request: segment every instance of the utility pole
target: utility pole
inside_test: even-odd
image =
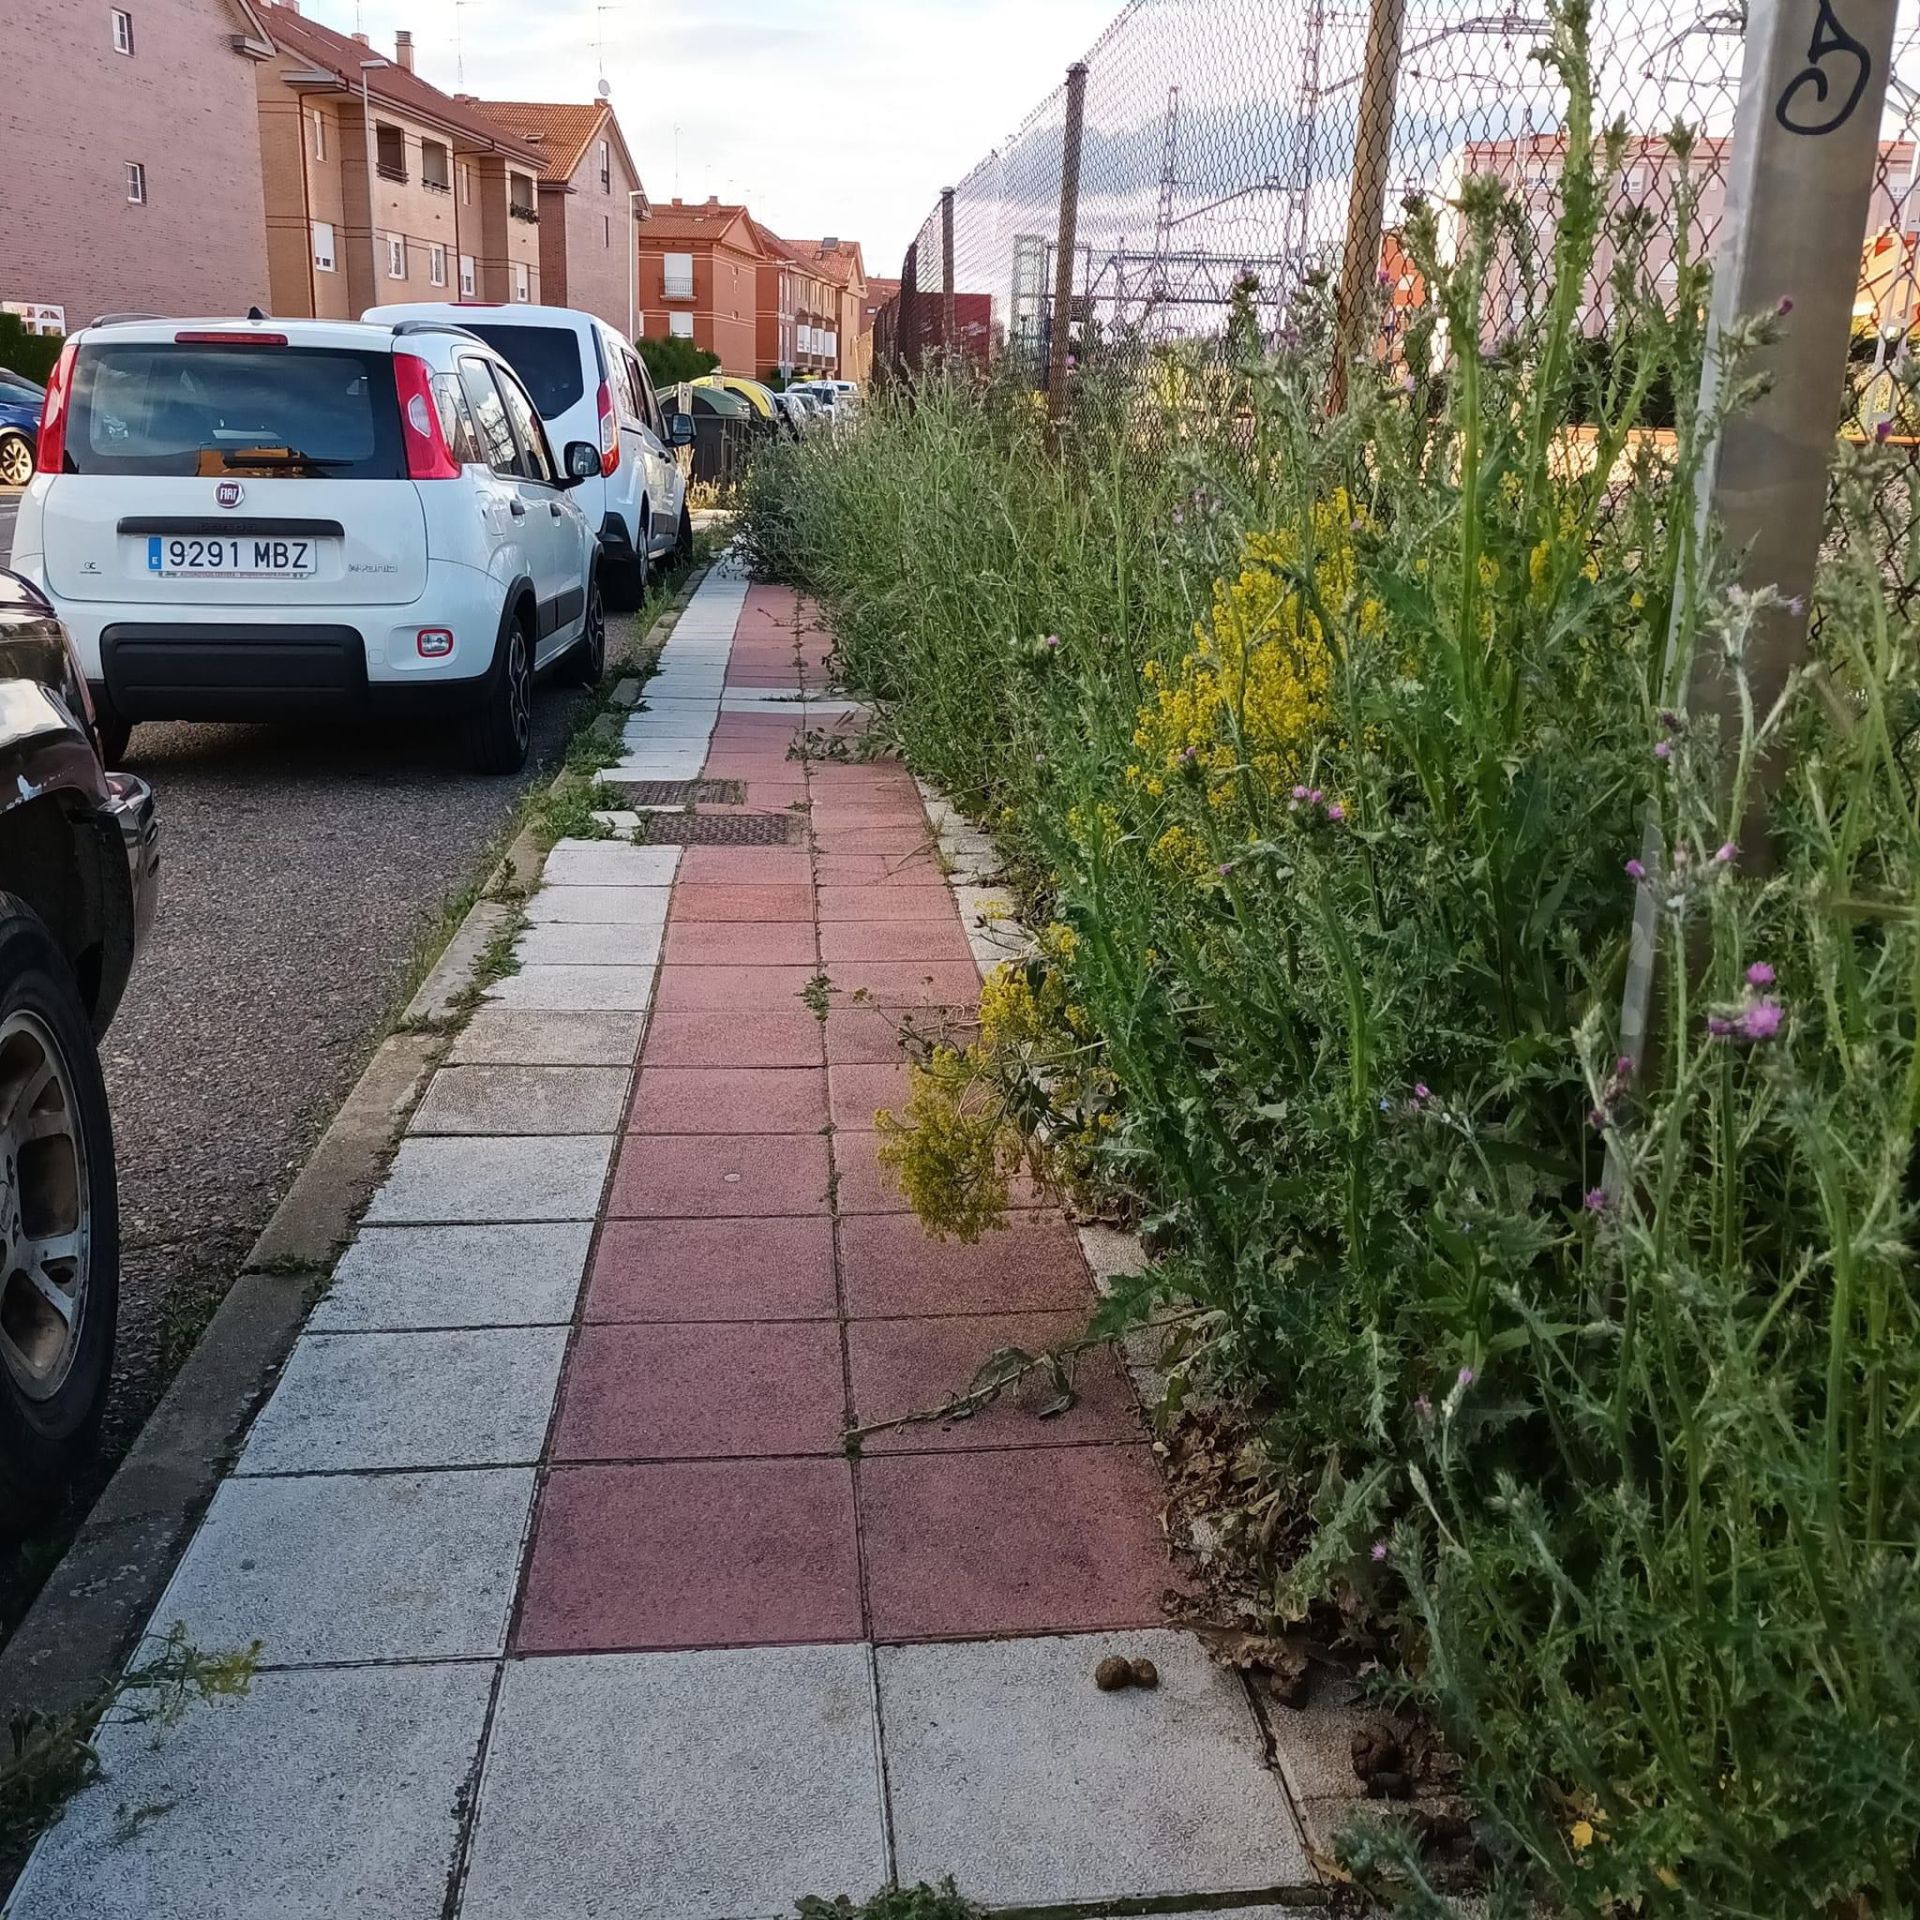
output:
[[[1805,655],[1809,596],[1824,528],[1829,472],[1842,411],[1846,364],[1895,26],[1895,0],[1749,0],[1741,88],[1730,155],[1723,243],[1717,252],[1702,390],[1704,404],[1716,404],[1722,372],[1717,344],[1731,325],[1756,314],[1780,313],[1781,339],[1758,351],[1742,372],[1767,377],[1766,390],[1727,422],[1701,464],[1695,506],[1697,532],[1717,528],[1722,551],[1740,555],[1740,584],[1773,587],[1788,603],[1761,616],[1748,649],[1747,666],[1758,711],[1768,711]],[[1659,926],[1657,904],[1644,886],[1637,904],[1621,1024],[1621,1052],[1639,1063],[1651,1021]],[[1687,696],[1691,717],[1718,716],[1723,742],[1739,724],[1736,690],[1721,661],[1693,654]],[[1748,820],[1736,824],[1745,865],[1768,865],[1764,807],[1782,769],[1761,767]],[[1694,642],[1677,607],[1667,650],[1669,674]],[[1651,871],[1662,853],[1650,825],[1643,858]]]
[[[1336,328],[1327,406],[1330,415],[1345,407],[1351,368],[1367,350],[1364,336],[1382,253],[1386,186],[1391,153],[1406,0],[1371,0],[1357,116],[1352,182],[1336,303]]]
[[[1067,70],[1066,113],[1063,143],[1048,388],[1049,435],[1056,443],[1066,416],[1068,356],[1077,245],[1077,216],[1083,141],[1085,96],[1088,68],[1084,62],[1077,62]]]

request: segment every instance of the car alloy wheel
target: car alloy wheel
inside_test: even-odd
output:
[[[0,1024],[0,1358],[27,1399],[40,1402],[53,1398],[65,1384],[80,1342],[86,1311],[91,1248],[89,1159],[71,1074],[52,1030],[32,1011],[21,1007]]]
[[[524,747],[530,742],[531,730],[532,683],[531,651],[523,628],[516,626],[510,642],[506,663],[508,716],[513,739],[517,746]]]
[[[35,468],[33,450],[25,438],[16,434],[0,435],[0,482],[12,486],[23,486],[32,478]]]
[[[590,587],[586,623],[586,646],[593,677],[597,680],[604,669],[606,650],[606,632],[604,600],[597,574]]]

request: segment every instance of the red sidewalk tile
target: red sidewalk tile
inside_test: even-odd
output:
[[[910,1209],[893,1174],[881,1166],[877,1156],[878,1133],[847,1129],[834,1132],[833,1143],[837,1205],[842,1215],[900,1213]],[[1015,1174],[1009,1184],[1010,1203],[1014,1209],[1030,1209],[1051,1205],[1024,1172]]]
[[[669,904],[669,919],[732,923],[807,920],[813,912],[812,889],[805,885],[748,886],[744,885],[689,885],[682,883],[674,885]]]
[[[910,1020],[918,1033],[961,1047],[968,1044],[978,1029],[973,1009],[889,1011],[835,1002],[826,1022],[826,1055],[829,1065],[893,1064],[906,1057],[900,1036],[903,1022]]]
[[[822,1214],[814,1217],[700,1220],[608,1220],[602,1227],[583,1310],[586,1322],[652,1321],[681,1322],[834,1318],[837,1306],[831,1222]]]
[[[835,922],[819,930],[820,959],[828,968],[844,962],[955,961],[972,965],[971,953],[964,930],[956,914],[943,921],[866,922]],[[672,940],[668,938],[667,961],[674,959]]]
[[[822,1023],[803,1006],[795,1005],[791,1011],[725,1012],[654,1014],[649,1022],[643,1052],[644,1066],[799,1068],[823,1063]]]
[[[900,1213],[842,1217],[838,1227],[843,1292],[849,1316],[973,1314],[1058,1308],[1091,1312],[1094,1296],[1078,1240],[1057,1212],[1010,1213],[1007,1224],[970,1246],[932,1239],[911,1215]]]
[[[811,880],[811,856],[804,846],[778,847],[711,845],[686,848],[676,878],[684,884],[763,885],[808,884]]]
[[[909,1091],[908,1068],[904,1060],[893,1063],[841,1065],[828,1070],[828,1088],[832,1122],[837,1127],[860,1131],[872,1131],[877,1111],[887,1108],[899,1111],[906,1106]]]
[[[828,1143],[822,1135],[699,1135],[627,1135],[619,1150],[607,1215],[616,1218],[698,1218],[807,1215],[827,1211]]]
[[[515,1646],[520,1653],[637,1650],[854,1641],[863,1636],[850,1464],[810,1459],[556,1468],[545,1487]]]
[[[980,974],[970,957],[962,960],[928,961],[841,960],[828,967],[835,987],[848,995],[861,995],[870,1004],[881,1009],[970,1005],[980,991]]]
[[[1156,1524],[1165,1495],[1148,1446],[1132,1445],[893,1455],[858,1463],[861,1519],[874,1638],[898,1640],[1113,1630],[1160,1624],[1162,1595],[1174,1579]]]
[[[621,1460],[813,1454],[839,1455],[843,1448],[846,1392],[838,1327],[829,1322],[776,1322],[764,1324],[598,1325],[583,1328],[569,1359],[554,1452],[556,1460]]]
[[[820,1130],[828,1121],[826,1075],[818,1069],[693,1069],[643,1066],[628,1127],[633,1133],[800,1133]]]
[[[815,967],[669,965],[662,967],[653,1005],[659,1014],[728,1010],[779,1012],[797,1007],[808,1010],[799,997],[818,971]]]
[[[818,888],[818,917],[822,923],[879,920],[951,920],[957,911],[945,885],[913,884],[866,886],[823,882]]]
[[[675,920],[668,925],[663,959],[668,967],[703,965],[767,966],[791,965],[812,968],[816,960],[816,932],[812,921],[737,923]]]
[[[1086,1332],[1086,1314],[1044,1313],[858,1321],[848,1326],[848,1355],[856,1423],[862,1425],[935,1408],[969,1390],[988,1357],[1009,1348],[1033,1355],[1077,1341]],[[1058,1399],[1058,1387],[1048,1370],[1039,1368],[990,1405],[964,1419],[915,1423],[865,1437],[863,1454],[934,1450],[1037,1447],[1138,1440],[1144,1437],[1124,1371],[1110,1347],[1083,1351],[1066,1361],[1076,1400],[1068,1410],[1042,1418],[1036,1410]]]
[[[918,827],[815,827],[815,845],[822,856],[849,857],[878,855],[897,862],[930,850],[933,844],[931,829],[923,825]]]

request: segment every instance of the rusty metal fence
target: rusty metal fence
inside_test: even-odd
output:
[[[1038,386],[1089,354],[1113,357],[1224,340],[1236,287],[1249,294],[1263,334],[1277,341],[1300,290],[1320,275],[1339,282],[1387,353],[1426,293],[1401,243],[1402,204],[1418,194],[1447,209],[1468,175],[1495,175],[1510,193],[1515,240],[1487,288],[1484,336],[1496,343],[1524,297],[1528,230],[1544,241],[1558,216],[1567,89],[1537,54],[1550,35],[1545,5],[1462,0],[1133,0],[1062,84],[934,205],[903,261],[901,295],[880,317],[875,364],[900,374],[936,355],[1025,365]],[[1602,185],[1606,231],[1586,295],[1585,329],[1601,339],[1613,317],[1615,248],[1631,243],[1643,281],[1671,288],[1682,250],[1712,258],[1722,242],[1748,11],[1742,0],[1591,0],[1589,27],[1597,123],[1624,135]],[[1920,428],[1907,373],[1919,317],[1920,0],[1901,0],[1855,306],[1847,431],[1908,441]],[[1850,34],[1821,0],[1838,52],[1811,50],[1820,86],[1844,84]]]

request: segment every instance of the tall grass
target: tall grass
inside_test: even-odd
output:
[[[1920,949],[1913,739],[1920,730],[1920,653],[1841,514],[1811,664],[1778,707],[1724,728],[1686,701],[1698,653],[1737,689],[1766,595],[1742,594],[1689,512],[1694,464],[1717,422],[1696,418],[1705,273],[1683,259],[1676,302],[1649,283],[1636,233],[1617,231],[1614,347],[1595,353],[1577,327],[1614,140],[1589,129],[1580,16],[1567,12],[1548,51],[1569,85],[1567,209],[1520,332],[1480,352],[1481,278],[1528,230],[1493,182],[1467,183],[1453,260],[1425,209],[1406,228],[1433,297],[1405,353],[1325,421],[1326,312],[1309,297],[1272,353],[1238,329],[1234,364],[1089,365],[1067,449],[1049,458],[1031,397],[956,375],[874,403],[860,432],[781,451],[753,476],[746,521],[756,561],[828,602],[849,677],[875,697],[907,756],[995,827],[1049,929],[1036,963],[1002,987],[986,1043],[924,1081],[900,1153],[989,1183],[1005,1172],[992,1125],[1066,1144],[1073,1176],[1138,1212],[1163,1256],[1121,1309],[1197,1308],[1174,1380],[1228,1396],[1257,1439],[1240,1516],[1264,1626],[1338,1595],[1399,1653],[1399,1682],[1441,1719],[1465,1760],[1514,1887],[1579,1912],[1779,1915],[1908,1912],[1920,1896],[1920,1389],[1912,1267]],[[1652,1047],[1628,1063],[1615,1032],[1635,903],[1649,892],[1665,943]],[[1737,844],[1761,763],[1787,766],[1766,848]],[[1659,453],[1638,436],[1650,395],[1679,395],[1677,449]],[[1740,405],[1739,360],[1772,316],[1726,342]],[[1595,457],[1572,456],[1573,420],[1593,424]]]

